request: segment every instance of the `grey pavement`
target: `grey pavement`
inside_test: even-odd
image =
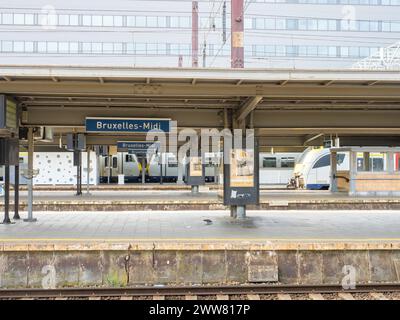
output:
[[[193,196],[189,190],[129,190],[125,191],[117,190],[97,191],[92,191],[90,195],[86,195],[85,190],[83,190],[83,195],[78,197],[74,191],[34,191],[34,201],[152,201],[207,200],[214,201],[218,200],[218,190],[213,190],[201,192],[197,195]],[[361,200],[373,199],[377,200],[392,199],[400,199],[397,197],[351,197],[345,194],[333,194],[328,191],[294,190],[260,190],[261,200],[277,200],[281,201],[285,200],[289,201],[306,200],[347,200],[356,199]],[[27,191],[21,191],[20,195],[22,202],[27,200]],[[5,202],[2,196],[0,203]],[[13,201],[13,194],[11,194],[11,201]]]
[[[172,240],[176,239],[187,240],[275,240],[352,241],[364,240],[379,241],[389,240],[400,241],[400,211],[285,211],[248,211],[248,218],[243,221],[237,221],[230,219],[228,211],[145,211],[123,212],[36,212],[35,216],[39,221],[35,223],[28,223],[20,221],[13,225],[0,225],[0,241],[10,241],[14,239],[34,239],[43,241],[76,239],[97,240]],[[208,225],[202,220],[210,219],[213,223]],[[22,212],[22,216],[26,217],[26,212]]]

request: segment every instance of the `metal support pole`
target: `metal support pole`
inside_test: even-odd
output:
[[[33,128],[31,127],[29,128],[28,129],[28,171],[27,175],[28,191],[28,218],[23,220],[26,222],[35,222],[38,220],[34,218],[33,217],[33,157],[34,149]]]
[[[192,185],[191,187],[191,191],[192,195],[198,195],[199,193],[199,186],[197,185]]]
[[[12,224],[12,223],[9,216],[10,194],[10,169],[9,165],[5,165],[4,170],[5,168],[5,176],[4,193],[5,191],[4,198],[4,217],[3,224]]]
[[[17,165],[16,164],[14,173],[15,171],[14,192],[14,215],[13,219],[16,220],[20,220],[19,209],[19,176],[20,174],[19,165]]]
[[[336,177],[337,173],[337,153],[335,152],[331,152],[330,156],[331,162],[330,184],[330,191],[334,193],[337,192],[338,192],[337,179]]]
[[[144,156],[143,156],[141,160],[142,160],[142,184],[145,184],[145,176],[146,166],[145,168],[146,164],[146,160]]]
[[[198,1],[192,1],[192,67],[197,69],[198,65],[198,31],[199,33],[198,27],[199,23],[198,22],[199,18],[198,17]]]
[[[232,32],[231,39],[231,68],[244,68],[244,9],[243,0],[231,0],[231,28]]]
[[[90,195],[90,155],[91,151],[89,147],[87,150],[87,186],[86,191],[87,195]]]
[[[242,205],[244,206],[236,206],[236,218],[239,219],[245,219],[246,217],[246,206]]]

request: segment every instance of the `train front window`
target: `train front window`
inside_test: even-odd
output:
[[[282,157],[281,160],[281,168],[294,168],[295,164],[295,158],[293,157]]]
[[[330,166],[330,154],[322,156],[320,159],[319,158],[315,164],[314,163],[313,169],[325,167]]]
[[[276,168],[277,166],[277,159],[274,157],[264,157],[263,160],[263,168]]]

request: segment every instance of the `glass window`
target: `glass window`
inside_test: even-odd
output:
[[[113,52],[114,48],[113,47],[113,43],[103,43],[103,53],[108,54],[114,53]]]
[[[145,27],[146,25],[146,17],[144,16],[137,16],[136,19],[136,25],[134,26],[139,27]]]
[[[256,18],[255,21],[255,28],[258,29],[264,29],[264,20],[266,19],[260,18]]]
[[[69,53],[69,43],[67,42],[60,42],[58,47],[59,53]]]
[[[2,16],[3,18],[2,23],[5,24],[12,25],[13,23],[13,14],[3,13]]]
[[[25,14],[25,24],[28,25],[34,25],[34,14]]]
[[[319,19],[318,22],[318,30],[323,31],[328,30],[328,20],[323,19]]]
[[[92,16],[92,25],[95,26],[102,26],[103,24],[102,19],[103,21],[102,16],[94,15],[96,16]]]
[[[68,26],[69,24],[69,15],[58,15],[58,25],[64,26]]]
[[[321,56],[328,56],[328,47],[324,46],[320,46],[319,48],[318,46],[318,55]]]
[[[127,53],[130,54],[134,54],[134,44],[132,43],[127,43]]]
[[[14,14],[14,24],[19,25],[21,25],[25,24],[24,14]]]
[[[359,47],[350,47],[349,50],[349,56],[352,57],[359,57]]]
[[[284,157],[282,158],[281,159],[281,168],[294,168],[295,164],[295,158],[293,157]]]
[[[341,57],[348,57],[349,55],[349,48],[347,47],[341,47],[340,49],[340,53]]]
[[[370,26],[369,30],[375,32],[379,31],[379,22],[377,21],[370,21],[369,28]]]
[[[357,156],[357,170],[359,171],[370,172],[381,172],[386,170],[386,153],[371,153],[366,152],[362,153],[358,153]]]
[[[13,44],[12,41],[2,41],[2,52],[12,52],[13,48]]]
[[[264,19],[265,29],[271,30],[275,30],[275,19],[273,19],[267,18],[269,19]]]
[[[359,30],[362,31],[369,31],[369,21],[359,21]]]
[[[24,42],[22,41],[14,41],[14,50],[12,51],[19,53],[23,53],[24,51]]]
[[[118,27],[122,27],[123,25],[123,17],[121,16],[114,16],[114,26]]]
[[[316,46],[308,46],[307,51],[307,55],[310,56],[317,56],[318,54],[318,47]]]
[[[337,47],[333,46],[331,46],[327,49],[329,50],[328,55],[331,57],[336,57],[337,55]]]
[[[144,43],[137,43],[135,49],[136,52],[134,53],[141,55],[145,55],[146,53],[146,44]]]
[[[48,53],[58,53],[58,43],[56,42],[48,42],[47,45],[47,49]]]
[[[330,166],[330,155],[328,154],[329,155],[325,155],[318,159],[314,165],[313,168],[314,169]]]
[[[127,26],[130,27],[135,27],[135,16],[128,16],[127,19]]]
[[[298,23],[299,27],[299,30],[307,30],[308,26],[307,21],[306,19],[300,19]]]
[[[286,21],[286,25],[288,30],[297,30],[298,28],[298,20],[296,19],[287,19]]]
[[[337,20],[328,20],[328,30],[332,31],[336,31],[337,29]]]
[[[38,52],[41,53],[46,53],[47,51],[47,43],[45,42],[40,42],[42,41],[38,42]]]
[[[394,32],[400,32],[400,22],[391,22],[391,31]]]
[[[263,157],[263,168],[276,168],[277,166],[277,161],[276,157]]]
[[[72,53],[78,53],[79,51],[79,43],[77,42],[70,42],[69,47],[69,52]]]
[[[188,17],[180,17],[180,27],[183,28],[190,28],[191,26],[191,19]]]
[[[115,54],[122,54],[123,52],[123,44],[121,43],[114,43],[114,47],[113,49]]]
[[[97,43],[92,43],[92,53],[96,53],[97,54],[102,53],[102,43],[96,42]]]
[[[278,30],[282,30],[286,29],[286,19],[276,19],[276,29]]]
[[[33,41],[28,41],[26,42],[25,43],[25,52],[29,53],[34,52],[34,45]]]
[[[78,26],[79,24],[79,16],[77,15],[70,15],[69,22],[70,25],[73,26]]]
[[[363,57],[368,57],[370,55],[369,48],[370,47],[360,47],[360,56]]]
[[[165,43],[159,43],[158,46],[158,54],[165,55],[166,55],[167,49],[167,47]],[[209,46],[210,50],[213,46],[211,43]]]
[[[90,15],[83,15],[83,26],[91,26],[91,22],[92,18]]]
[[[308,30],[318,30],[318,20],[316,19],[308,19],[307,26],[308,24]]]
[[[153,55],[157,54],[157,44],[147,44],[147,54],[149,55]]]
[[[157,27],[157,17],[152,16],[148,16],[150,17],[147,17],[147,25],[145,26],[150,27]]]
[[[85,43],[82,43],[82,52],[85,53],[91,53],[92,49],[91,51],[91,43],[87,42],[83,42]]]
[[[179,18],[177,17],[171,17],[170,20],[170,27],[173,28],[178,28],[179,26]]]
[[[163,28],[165,28],[167,26],[166,17],[157,17],[157,21],[158,27]]]
[[[246,29],[253,29],[252,20],[251,18],[245,18],[244,27]]]
[[[390,32],[391,30],[390,26],[390,22],[382,22],[382,31],[386,32]]]
[[[103,26],[110,27],[112,27],[114,24],[114,20],[113,16],[104,16],[103,19]]]

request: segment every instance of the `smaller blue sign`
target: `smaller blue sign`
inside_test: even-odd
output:
[[[86,132],[99,133],[147,133],[152,130],[156,130],[166,132],[170,132],[170,119],[153,119],[131,118],[97,118],[88,117],[86,120]]]
[[[123,142],[118,142],[117,145],[118,152],[145,152],[149,149],[151,148],[155,151],[158,147],[160,142],[147,142],[149,141],[143,142],[135,142],[125,141]]]

